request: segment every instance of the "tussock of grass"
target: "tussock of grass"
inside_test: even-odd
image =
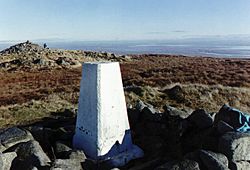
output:
[[[173,106],[191,113],[191,111],[195,109],[202,108],[210,112],[218,112],[218,111],[224,103],[226,103],[234,107],[238,108],[244,112],[250,113],[250,88],[245,88],[231,87],[218,85],[208,86],[210,85],[190,84],[174,84],[167,87],[161,88],[147,86],[143,87],[136,87],[136,90],[130,89],[125,89],[126,102],[129,104],[135,105],[139,99],[145,102],[152,104],[160,110],[162,110],[162,106],[167,105]],[[49,95],[45,98],[37,100],[32,100],[28,102],[20,104],[5,106],[0,107],[0,127],[5,127],[7,126],[24,124],[36,121],[45,117],[54,116],[51,114],[55,112],[59,113],[62,112],[66,109],[72,110],[77,108],[77,101],[79,93],[75,92],[57,92]],[[181,88],[175,92],[170,91],[177,85]]]
[[[181,91],[177,94],[173,94],[166,92],[177,84],[170,86],[161,89],[157,88],[148,87],[142,88],[142,94],[144,95],[139,95],[133,92],[125,92],[126,96],[127,102],[134,104],[140,99],[149,103],[159,108],[166,104],[182,109],[188,110],[192,110],[202,108],[210,112],[217,112],[221,107],[225,103],[230,105],[230,106],[238,108],[245,112],[250,113],[250,88],[245,88],[231,87],[219,85],[212,85],[188,84],[183,85],[179,84]]]
[[[65,100],[60,97],[61,94],[51,94],[53,95],[49,95],[46,99],[42,100],[32,100],[29,102],[21,104],[10,105],[6,107],[0,107],[0,127],[4,127],[14,125],[18,125],[30,123],[36,121],[45,117],[50,117],[52,113],[57,112],[62,112],[66,109],[67,109],[71,110],[76,109],[76,105]]]

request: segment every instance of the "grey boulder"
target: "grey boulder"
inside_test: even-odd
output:
[[[83,169],[80,162],[76,161],[73,159],[56,159],[53,163],[52,168],[51,166],[50,170],[81,170]]]
[[[31,136],[30,132],[26,131],[16,127],[11,127],[13,128],[9,128],[0,132],[0,143],[1,141],[0,148],[0,152],[2,152],[11,147],[17,144],[22,142],[26,142],[33,139],[32,134]]]
[[[6,153],[1,153],[0,156],[0,170],[9,170],[11,168],[12,162],[17,156],[18,155],[14,152],[10,152]]]
[[[248,133],[232,132],[228,132],[222,136],[219,140],[219,144],[218,149],[219,151],[227,156],[229,160],[236,161],[243,161],[241,160],[249,161],[250,159],[250,134]]]
[[[199,110],[195,110],[187,119],[188,121],[197,127],[201,129],[207,128],[212,126],[213,124],[213,118],[207,113],[206,112],[206,111],[202,109],[197,109]]]
[[[28,168],[33,166],[38,167],[48,166],[51,161],[50,159],[43,150],[37,141],[31,140],[33,141],[30,141],[19,144],[12,149],[17,153],[17,155],[15,167],[21,167]]]
[[[207,169],[220,170],[229,170],[228,165],[228,160],[226,156],[220,153],[216,153],[209,151],[201,150],[200,153],[200,157],[203,163],[206,167]]]
[[[160,166],[155,169],[156,170],[199,170],[199,164],[195,161],[186,159],[181,161],[180,162],[176,161],[167,162],[167,163]]]
[[[168,106],[170,105],[166,105],[163,107],[165,114],[172,116],[178,116],[183,119],[187,118],[189,115],[187,112],[180,110],[174,107]]]
[[[147,103],[145,103],[140,100],[139,100],[136,105],[135,108],[140,111],[141,111],[145,108],[147,108],[147,109],[150,113],[154,114],[156,111],[152,105]]]
[[[246,170],[250,169],[250,163],[246,161],[239,161],[237,162],[231,162],[230,165],[230,169],[233,170]]]
[[[84,162],[85,160],[86,158],[87,160],[86,156],[82,150],[73,150],[69,152],[69,159],[75,160],[79,162]]]

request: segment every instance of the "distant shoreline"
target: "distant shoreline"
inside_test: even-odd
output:
[[[48,47],[54,49],[75,50],[79,50],[101,52],[108,52],[123,55],[130,55],[153,54],[176,55],[180,55],[198,57],[204,57],[227,58],[250,58],[250,45],[247,43],[232,43],[232,44],[224,42],[206,42],[201,41],[200,43],[198,42],[164,41],[92,41],[94,42],[88,41],[83,41],[53,42],[47,41],[49,42],[43,41],[47,43]],[[4,43],[4,42],[0,43],[0,51],[5,49],[12,45],[16,44],[16,42],[11,43],[9,42]],[[43,42],[36,42],[42,46]]]

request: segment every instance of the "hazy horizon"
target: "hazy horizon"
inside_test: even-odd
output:
[[[87,0],[83,1],[79,0],[49,0],[39,1],[27,0],[23,1],[17,0],[4,0],[0,2],[0,41],[19,41],[43,39],[44,40],[51,40],[55,39],[73,41],[123,41],[127,40],[131,41],[136,40],[165,40],[184,39],[200,37],[223,37],[235,35],[242,36],[250,36],[250,1],[241,0],[235,1],[219,0],[212,0],[208,1],[202,0],[194,0],[190,1],[182,0],[171,1],[159,0],[129,0],[125,1],[121,0]]]
[[[78,50],[90,51],[103,52],[110,52],[118,54],[169,54],[179,55],[200,56],[223,57],[231,57],[250,58],[250,38],[247,36],[241,37],[243,36],[225,36],[227,37],[188,38],[184,39],[162,40],[143,40],[109,41],[71,41],[59,39],[43,39],[31,41],[31,42],[40,44],[41,46],[46,42],[49,48],[57,49]],[[14,42],[0,41],[0,51],[13,45],[17,43],[23,42],[24,41]]]
[[[189,0],[177,0],[173,1],[159,0],[83,0],[45,0],[41,1],[27,0],[23,1],[17,0],[2,0],[0,3],[0,50],[14,44],[23,42],[28,40],[32,42],[41,44],[46,43],[52,48],[75,49],[83,50],[104,51],[125,54],[135,53],[136,54],[143,53],[178,54],[194,55],[231,56],[250,56],[250,14],[250,1],[242,0],[235,1],[221,0]]]

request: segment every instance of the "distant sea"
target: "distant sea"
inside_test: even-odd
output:
[[[46,42],[46,41],[40,42],[42,41],[34,42],[40,44],[47,43],[49,48],[61,49],[78,50],[92,51],[103,52],[110,52],[118,54],[173,54],[178,55],[201,56],[222,57],[245,58],[250,58],[250,41],[244,41],[222,40],[202,40],[185,40],[163,41],[66,41],[60,42],[50,41]],[[16,43],[0,43],[0,51]]]

